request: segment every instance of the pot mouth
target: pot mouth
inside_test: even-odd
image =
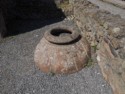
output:
[[[66,27],[58,27],[51,29],[45,32],[44,36],[46,40],[52,43],[57,44],[65,44],[70,43],[76,40],[80,35],[78,31],[74,31],[71,27],[70,29]]]

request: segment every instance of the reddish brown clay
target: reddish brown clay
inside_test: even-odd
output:
[[[62,73],[67,74],[76,72],[82,69],[87,63],[90,57],[90,47],[88,43],[84,37],[80,35],[80,33],[73,28],[64,26],[59,26],[61,27],[56,27],[52,29],[45,32],[44,36],[41,40],[39,44],[37,46],[35,52],[34,59],[37,66],[44,72],[48,73],[50,72],[58,74]]]

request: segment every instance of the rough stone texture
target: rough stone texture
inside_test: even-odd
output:
[[[87,0],[94,4],[98,6],[100,9],[108,11],[112,14],[116,15],[120,15],[121,17],[125,19],[125,9],[115,6],[112,4],[105,2],[104,2],[100,0]]]
[[[106,11],[102,10],[99,9],[99,7],[91,3],[86,0],[81,0],[79,1],[75,0],[74,7],[74,17],[77,24],[80,30],[83,31],[83,35],[88,39],[91,44],[91,46],[95,48],[95,49],[100,51],[101,48],[103,44],[102,41],[106,38],[112,47],[111,50],[113,50],[114,55],[117,56],[118,60],[116,61],[120,62],[121,65],[119,67],[116,62],[115,64],[114,61],[116,60],[109,60],[111,61],[107,62],[108,64],[108,65],[112,66],[113,70],[109,69],[111,70],[104,70],[105,66],[106,63],[102,61],[103,62],[99,62],[100,67],[104,76],[108,82],[109,82],[113,89],[115,94],[125,94],[124,89],[125,82],[123,80],[122,83],[119,79],[123,79],[125,75],[124,68],[122,68],[122,63],[124,66],[124,62],[121,62],[124,61],[125,61],[125,41],[124,43],[125,37],[125,20],[120,18],[121,17],[117,15],[113,15]],[[117,73],[118,69],[122,69],[121,70],[123,77],[123,78],[119,75],[116,76],[118,77],[115,77]],[[109,53],[103,53],[107,56],[108,56]],[[104,60],[108,60],[106,59],[108,58],[104,57],[103,56]],[[111,49],[106,49],[109,50]],[[120,59],[121,61],[119,61]],[[113,66],[112,65],[113,62]],[[108,72],[106,71],[110,71]],[[110,72],[110,74],[108,73]],[[114,72],[114,76],[113,74]],[[115,82],[116,80],[116,84]],[[120,87],[122,88],[119,88]]]
[[[125,94],[125,60],[119,58],[115,56],[111,50],[112,50],[110,44],[105,42],[106,41],[103,41],[99,51],[97,53],[97,57],[98,63],[101,68],[103,75],[108,82],[109,80],[110,85],[111,85],[114,92],[114,94]]]
[[[55,28],[50,30],[58,29],[58,32],[56,30],[55,33],[56,35],[59,32],[61,33],[58,36],[51,35],[51,38],[50,35],[51,34],[53,33],[49,31],[45,32],[44,36],[41,40],[37,47],[36,48],[35,54],[34,58],[37,65],[42,71],[49,73],[60,73],[64,74],[72,73],[76,72],[80,70],[87,65],[88,62],[90,58],[90,54],[91,52],[90,47],[87,41],[84,37],[79,34],[79,35],[74,32],[79,32],[78,29],[77,29],[73,27],[61,26],[52,27]],[[68,32],[63,32],[66,30],[68,30],[72,32],[71,34],[66,33]],[[65,29],[62,33],[61,30],[61,29]],[[69,40],[67,39],[72,39],[72,41],[68,41]],[[49,34],[47,33],[50,32]],[[68,40],[66,41],[64,40]],[[76,36],[77,35],[79,36]]]
[[[108,12],[101,10],[97,7],[90,3],[86,1],[80,1],[75,3],[76,7],[75,5],[74,12],[75,20],[81,31],[82,29],[84,34],[87,37],[90,42],[92,42],[92,41],[96,43],[101,42],[101,40],[105,37],[109,39],[109,41],[111,41],[112,46],[114,46],[116,52],[122,50],[120,49],[124,49],[124,47],[125,43],[123,41],[125,37],[125,31],[124,33],[125,28],[124,25],[125,27],[124,19],[122,19],[118,16],[117,15],[115,16],[111,14]],[[121,56],[119,55],[121,54],[117,53],[118,56]],[[125,57],[120,57],[124,59]],[[81,2],[81,7],[80,5]],[[85,31],[87,32],[84,32]]]
[[[101,1],[105,1],[112,4],[122,8],[125,8],[125,1],[123,0],[103,0]]]

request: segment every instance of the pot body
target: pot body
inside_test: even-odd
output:
[[[42,38],[40,42],[37,46],[35,51],[35,55],[34,57],[36,65],[38,66],[41,71],[42,69],[42,71],[47,73],[52,72],[52,73],[61,74],[59,73],[67,74],[76,72],[82,69],[87,63],[90,57],[90,47],[88,43],[85,38],[81,36],[76,42],[67,44],[60,45],[51,43],[45,39],[45,37]]]
[[[44,72],[49,73],[49,72],[57,74],[67,74],[76,72],[82,69],[87,63],[90,57],[90,53],[91,53],[89,44],[88,43],[86,39],[82,36],[80,34],[76,28],[74,27],[61,26],[57,26],[53,28],[52,28],[45,32],[44,36],[41,40],[39,44],[37,46],[35,51],[35,55],[34,57],[36,65]]]

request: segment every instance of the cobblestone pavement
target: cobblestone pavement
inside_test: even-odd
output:
[[[53,26],[62,24],[69,25],[73,25],[73,21],[62,21],[64,22],[60,22],[35,29],[30,31],[31,32],[26,32],[18,35],[9,37],[0,42],[0,94],[112,94],[112,91],[110,87],[103,78],[98,65],[96,64],[89,67],[84,68],[83,70],[77,73],[69,75],[57,75],[53,76],[49,74],[42,73],[34,64],[33,56],[35,48],[38,43],[43,36],[44,32],[49,28],[53,27]],[[20,22],[18,21],[11,25],[15,27],[14,31],[23,31],[28,30],[28,23],[24,21]],[[37,23],[39,22],[37,21],[30,24],[32,26],[39,24],[43,26],[42,24],[46,22]]]

